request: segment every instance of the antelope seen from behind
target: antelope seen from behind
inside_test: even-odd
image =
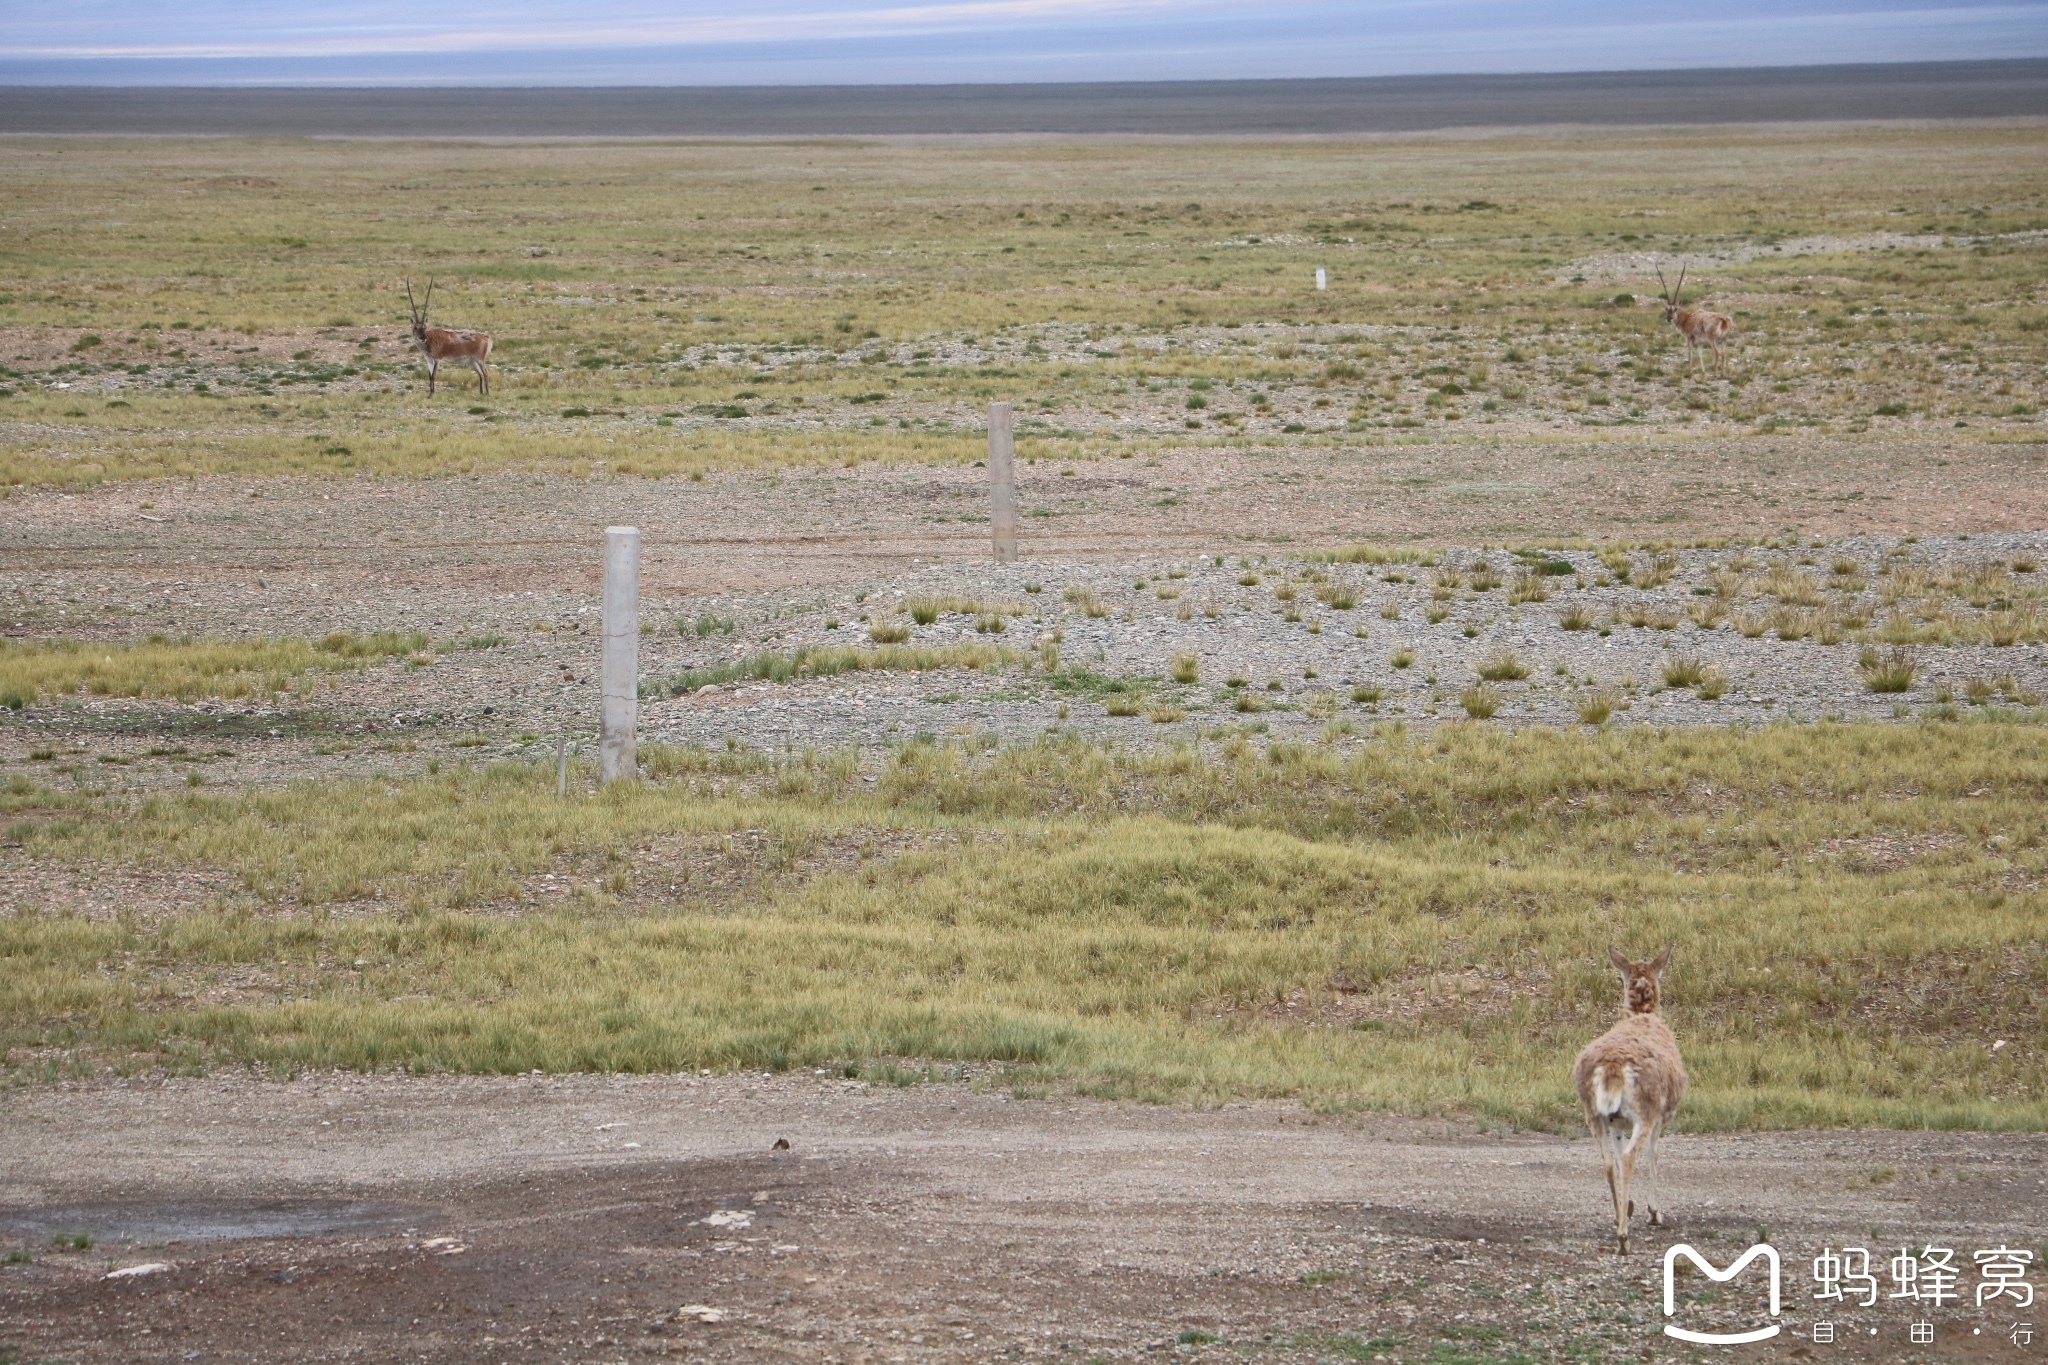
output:
[[[1592,1134],[1600,1146],[1614,1205],[1618,1254],[1628,1253],[1630,1220],[1634,1211],[1630,1188],[1639,1156],[1646,1160],[1646,1205],[1652,1226],[1663,1222],[1658,1193],[1656,1144],[1661,1127],[1677,1109],[1687,1089],[1687,1078],[1676,1040],[1661,1014],[1661,975],[1671,957],[1668,946],[1647,962],[1631,962],[1612,946],[1608,956],[1623,977],[1623,1018],[1578,1054],[1572,1079]]]
[[[411,317],[411,338],[429,361],[430,396],[434,393],[439,364],[445,361],[464,362],[474,369],[478,378],[480,395],[489,393],[486,365],[493,346],[492,337],[481,332],[427,326],[427,309],[431,302],[433,282],[430,278],[424,302],[415,305],[408,280],[405,285]]]
[[[1679,305],[1679,293],[1682,289],[1686,270],[1682,267],[1677,287],[1666,287],[1664,295],[1667,319],[1678,329],[1688,344],[1688,357],[1704,367],[1704,350],[1710,347],[1714,355],[1716,372],[1722,368],[1722,342],[1732,330],[1732,320],[1723,314],[1701,309],[1686,309]],[[1665,283],[1660,270],[1658,276],[1661,286]]]

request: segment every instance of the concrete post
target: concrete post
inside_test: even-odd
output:
[[[640,534],[636,527],[607,527],[602,614],[602,720],[600,762],[602,782],[637,778],[636,738],[638,689],[639,595]]]
[[[988,414],[988,465],[991,487],[992,528],[994,556],[997,563],[1014,563],[1017,558],[1017,533],[1018,507],[1015,487],[1013,418],[1011,405],[1005,402],[990,403]]]

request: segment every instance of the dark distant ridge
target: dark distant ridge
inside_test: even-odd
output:
[[[0,133],[417,137],[694,137],[1033,133],[1228,134],[1334,134],[1556,124],[1647,125],[1838,120],[1995,118],[2048,115],[2048,58],[1992,61],[1553,74],[1124,83],[796,87],[306,88],[0,87]]]

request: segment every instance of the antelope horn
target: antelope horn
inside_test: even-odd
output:
[[[1662,275],[1661,268],[1657,268],[1657,273],[1662,289],[1661,295],[1668,303],[1670,300],[1670,291],[1669,286]]]
[[[410,288],[409,279],[404,282],[406,292],[408,297],[409,313],[413,322],[417,323],[420,319],[420,314]]]
[[[1682,267],[1680,276],[1677,284],[1673,292],[1672,301],[1674,305],[1678,302],[1678,297],[1682,290],[1685,273],[1685,267]]]
[[[434,286],[434,281],[431,276],[426,290],[425,299],[422,305],[421,320],[425,321],[431,302],[431,293]]]

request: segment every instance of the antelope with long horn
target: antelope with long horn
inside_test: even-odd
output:
[[[1639,1156],[1647,1160],[1645,1193],[1650,1225],[1663,1224],[1657,1177],[1657,1139],[1662,1126],[1676,1110],[1687,1089],[1687,1078],[1675,1037],[1661,1015],[1661,975],[1670,958],[1669,946],[1647,962],[1632,962],[1611,946],[1608,956],[1623,978],[1623,1018],[1579,1054],[1572,1075],[1591,1133],[1600,1146],[1613,1201],[1618,1253],[1627,1254],[1634,1207],[1630,1189]]]
[[[434,394],[439,364],[445,361],[463,362],[473,368],[478,378],[480,395],[489,393],[486,363],[494,346],[490,335],[476,331],[447,329],[427,326],[427,310],[430,305],[433,282],[430,278],[424,301],[415,304],[408,279],[405,285],[411,317],[411,338],[429,361],[429,395]]]
[[[1704,367],[1703,349],[1711,347],[1714,355],[1716,372],[1721,369],[1723,360],[1722,343],[1732,329],[1732,320],[1723,314],[1701,309],[1686,309],[1679,305],[1679,293],[1682,289],[1685,271],[1683,266],[1677,286],[1665,288],[1666,318],[1679,330],[1687,342],[1689,360],[1696,360]],[[1659,269],[1657,273],[1661,285],[1666,284]]]

